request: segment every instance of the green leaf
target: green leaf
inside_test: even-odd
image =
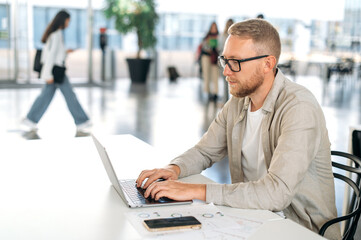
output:
[[[126,34],[130,32],[135,32],[137,36],[138,40],[138,51],[137,56],[139,57],[141,50],[150,48],[154,48],[156,44],[156,40],[155,29],[158,22],[159,17],[155,9],[155,0],[105,0],[104,16],[109,19],[115,18],[115,27],[117,31],[121,33]]]

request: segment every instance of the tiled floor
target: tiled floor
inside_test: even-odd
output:
[[[222,98],[218,103],[208,102],[207,97],[202,92],[202,81],[197,78],[179,78],[176,83],[170,83],[167,79],[151,80],[145,85],[134,85],[127,79],[118,79],[111,87],[76,87],[75,90],[80,101],[93,122],[93,132],[104,134],[132,134],[160,150],[170,159],[183,152],[196,143],[205,131],[223,104]],[[16,89],[0,89],[0,141],[18,141],[33,138],[50,139],[54,138],[66,140],[75,136],[76,129],[61,93],[58,91],[48,110],[39,124],[39,130],[36,135],[27,133],[21,130],[19,122],[26,114],[34,100],[40,92],[40,88],[18,88]],[[295,81],[309,88],[314,94],[322,106],[325,114],[331,142],[333,150],[348,151],[349,127],[361,124],[360,85],[355,77],[340,82],[333,78],[328,84],[318,76],[297,76]],[[227,162],[223,161],[203,173],[215,181],[226,183],[230,181],[227,169]],[[220,81],[221,87],[224,82]]]
[[[181,78],[175,83],[171,83],[166,79],[149,81],[146,85],[131,84],[128,79],[119,79],[112,86],[103,88],[97,87],[76,87],[75,91],[84,108],[94,123],[93,131],[105,134],[122,134],[129,133],[162,150],[170,156],[179,154],[196,143],[206,130],[216,114],[222,106],[222,98],[218,103],[208,102],[207,97],[202,92],[202,81],[197,78]],[[349,81],[345,84],[332,79],[329,84],[324,84],[323,80],[315,76],[298,76],[295,81],[310,89],[314,94],[322,106],[327,120],[332,149],[336,150],[347,151],[348,147],[349,126],[359,125],[361,121],[360,90],[360,84],[355,80]],[[28,88],[24,89],[0,89],[0,111],[1,115],[0,126],[0,139],[26,139],[32,137],[22,132],[19,122],[26,114],[34,100],[40,92],[40,88]],[[39,130],[37,136],[42,139],[59,138],[70,138],[75,136],[75,125],[59,90],[55,96],[53,101],[39,124]],[[220,81],[220,87],[224,83]]]

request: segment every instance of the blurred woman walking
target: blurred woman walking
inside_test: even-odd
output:
[[[74,120],[78,132],[83,131],[92,125],[87,115],[80,104],[65,73],[65,61],[67,54],[74,50],[66,49],[64,43],[63,30],[68,27],[70,19],[70,14],[64,10],[60,10],[47,27],[41,39],[45,45],[42,51],[41,58],[41,62],[42,66],[40,74],[40,78],[46,83],[41,92],[33,104],[25,119],[21,122],[32,131],[36,131],[38,123],[46,111],[54,96],[56,89],[59,88],[65,99],[68,108]]]

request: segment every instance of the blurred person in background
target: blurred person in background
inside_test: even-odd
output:
[[[229,34],[228,35],[228,30],[230,26],[235,22],[231,18],[227,20],[226,23],[223,33],[219,36],[219,46],[218,48],[220,55],[223,51],[223,47],[224,49],[225,42]],[[228,82],[226,81],[226,77],[222,74],[221,74],[224,80],[224,102],[228,101],[229,97],[229,93]],[[219,72],[222,73],[222,71]]]
[[[257,15],[257,18],[262,19],[264,19],[264,15],[261,13]]]
[[[37,125],[43,115],[46,111],[54,96],[56,90],[59,88],[65,99],[67,106],[73,117],[77,129],[77,133],[86,131],[91,125],[89,118],[80,104],[74,92],[67,76],[64,74],[60,81],[54,82],[54,66],[56,66],[65,69],[65,61],[67,54],[72,52],[73,50],[65,48],[63,33],[63,30],[68,27],[70,20],[70,14],[64,10],[60,10],[47,27],[43,35],[41,40],[45,45],[42,51],[41,58],[41,62],[42,66],[40,74],[40,78],[45,81],[45,85],[30,109],[26,117],[22,120],[22,124],[27,127],[29,131],[37,131]]]
[[[203,85],[204,91],[208,96],[209,100],[217,101],[218,97],[218,85],[219,69],[217,65],[218,51],[218,40],[219,34],[217,24],[213,21],[209,30],[204,38],[202,42],[201,53],[201,63],[203,79]]]

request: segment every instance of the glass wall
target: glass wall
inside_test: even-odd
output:
[[[77,49],[74,53],[70,54],[67,59],[68,73],[74,81],[88,82],[89,67],[92,71],[94,80],[101,79],[102,54],[99,43],[100,28],[106,28],[108,37],[108,47],[114,55],[116,72],[116,77],[127,77],[128,75],[125,58],[134,52],[136,45],[135,38],[121,35],[115,29],[113,20],[106,19],[99,4],[93,9],[93,20],[90,33],[88,29],[89,16],[87,3],[93,2],[84,0],[81,5],[77,0],[69,7],[63,6],[61,1],[55,1],[46,2],[38,0],[29,1],[25,0],[0,0],[0,58],[0,81],[37,82],[37,74],[32,69],[36,49],[42,48],[41,37],[47,25],[58,11],[63,8],[67,9],[71,15],[70,25],[64,32],[65,43],[68,48]],[[195,54],[197,47],[208,30],[211,22],[216,21],[221,32],[225,22],[219,22],[219,15],[190,13],[160,12],[158,25],[156,30],[158,38],[157,49],[158,66],[163,69],[158,69],[159,77],[165,76],[167,65],[174,65],[182,70],[183,76],[197,76],[197,72],[194,68]],[[283,51],[290,52],[294,50],[294,45],[297,38],[297,29],[301,24],[311,36],[308,44],[310,50],[323,50],[343,46],[348,49],[360,46],[361,31],[358,27],[361,21],[361,0],[347,0],[345,7],[345,22],[313,21],[306,24],[294,19],[266,19],[276,26],[280,33]],[[91,56],[93,60],[90,67],[88,62],[90,50],[88,46],[89,34],[93,36]],[[235,21],[245,20],[246,16],[239,15],[232,17]]]
[[[188,50],[195,49],[208,30],[211,22],[217,20],[216,15],[208,15],[164,13],[160,15],[160,20],[157,28],[158,42],[158,49],[167,50]],[[66,45],[71,48],[77,49],[82,48],[86,48],[86,9],[67,9],[71,15],[71,21],[69,26],[64,32]],[[93,35],[94,39],[93,46],[94,49],[99,49],[99,40],[100,28],[107,28],[108,44],[109,48],[114,49],[123,49],[122,44],[122,37],[114,28],[115,22],[106,18],[101,10],[94,10],[94,30]],[[41,37],[47,25],[60,9],[51,7],[34,6],[33,11],[33,24],[34,28],[33,39],[35,48],[42,48]]]
[[[28,4],[26,0],[19,0],[15,1],[0,1],[0,57],[2,61],[0,63],[0,81],[5,82],[26,81],[29,77],[29,43],[28,8]]]
[[[14,35],[12,35],[12,39],[14,39],[15,56],[14,71],[15,71],[14,76],[16,81],[23,82],[28,82],[30,77],[30,70],[31,70],[29,49],[30,43],[30,34],[29,29],[30,27],[28,19],[29,19],[29,6],[27,0],[15,0],[16,5],[12,5],[16,8],[11,12],[14,14],[15,20],[14,31]]]
[[[343,31],[347,37],[347,46],[350,50],[360,52],[361,50],[361,27],[360,29],[361,23],[361,1],[359,0],[346,0],[345,3],[345,9],[343,25]]]
[[[71,19],[70,24],[68,28],[64,30],[64,39],[67,47],[74,49],[82,49],[86,48],[87,24],[87,9],[66,8],[71,15]],[[42,48],[41,38],[44,31],[48,23],[52,20],[56,13],[62,9],[62,8],[34,6],[33,11],[33,22],[34,30],[33,39],[35,48]],[[114,22],[109,20],[105,18],[101,10],[94,10],[94,23],[93,30],[94,28],[93,36],[95,41],[93,43],[93,48],[99,49],[99,40],[98,42],[100,31],[99,29],[104,27],[111,30],[114,28]],[[121,48],[122,40],[121,35],[114,31],[109,31],[108,42],[109,47],[114,48]]]
[[[209,28],[212,22],[217,20],[217,16],[213,15],[186,14],[173,13],[161,13],[160,16],[160,20],[157,28],[158,42],[158,49],[167,50],[192,50],[196,48],[202,40]]]
[[[15,80],[14,73],[14,51],[12,51],[10,37],[11,32],[10,29],[10,25],[11,21],[10,16],[10,4],[6,2],[7,3],[4,3],[0,4],[0,60],[1,58],[0,65],[0,80],[1,82],[5,81],[9,81],[11,79]]]

